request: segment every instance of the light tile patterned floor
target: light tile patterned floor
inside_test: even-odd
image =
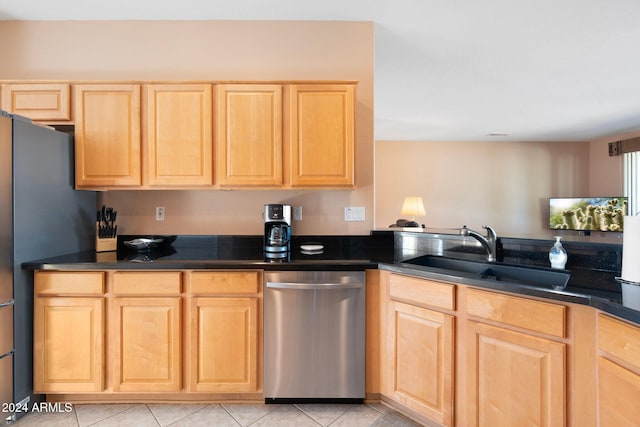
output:
[[[85,427],[89,426],[102,427],[167,427],[208,427],[269,426],[286,427],[290,426],[301,427],[331,426],[336,427],[414,427],[419,425],[381,404],[348,405],[334,404],[275,404],[271,405],[257,404],[77,404],[68,412],[29,413],[12,425],[22,427],[36,426],[57,427]]]

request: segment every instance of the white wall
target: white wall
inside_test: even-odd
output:
[[[405,196],[418,195],[424,199],[427,217],[416,219],[428,227],[439,228],[459,227],[465,225],[477,230],[483,225],[491,225],[501,236],[532,237],[548,235],[548,197],[590,196],[590,144],[582,142],[439,142],[377,141],[375,154],[376,216],[375,224],[377,228],[386,228],[400,217],[400,210]],[[599,188],[600,196],[618,192],[609,188]]]

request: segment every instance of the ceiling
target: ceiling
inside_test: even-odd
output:
[[[98,2],[83,0],[22,0],[0,2],[0,20],[326,20],[371,21],[375,24],[375,140],[554,141],[581,141],[640,131],[640,2],[636,0],[359,0],[113,0]]]

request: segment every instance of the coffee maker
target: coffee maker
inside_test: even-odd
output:
[[[264,217],[264,254],[266,259],[271,260],[287,260],[290,254],[291,232],[291,206],[283,204],[266,204],[264,207],[263,219]]]

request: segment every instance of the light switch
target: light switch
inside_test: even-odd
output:
[[[365,221],[365,207],[344,207],[344,221]]]

